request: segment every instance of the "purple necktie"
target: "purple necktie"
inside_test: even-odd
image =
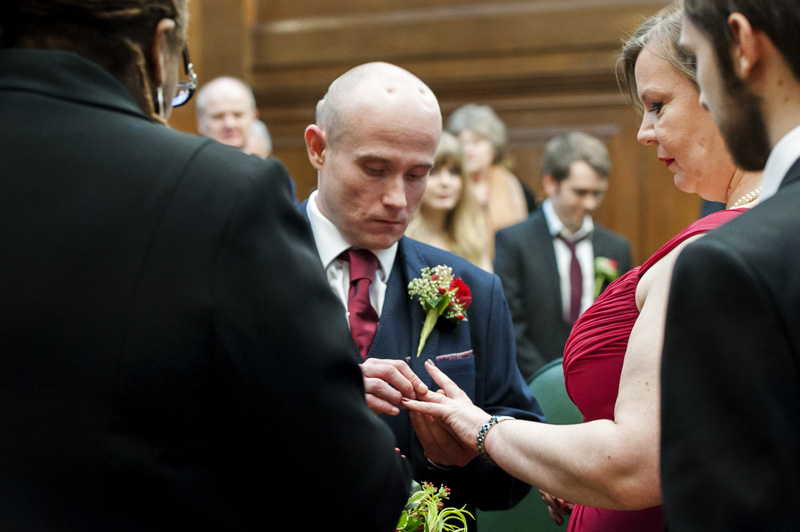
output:
[[[580,313],[583,287],[583,278],[581,268],[576,253],[576,247],[579,241],[586,237],[573,241],[569,241],[560,234],[556,236],[563,241],[570,250],[572,255],[570,267],[570,296],[569,323],[573,324],[577,319]]]
[[[366,359],[375,335],[378,323],[378,316],[370,301],[370,286],[374,280],[378,265],[377,257],[368,250],[360,249],[351,249],[346,252],[349,257],[350,267],[350,286],[348,300],[349,319],[351,334],[361,354],[362,359]]]

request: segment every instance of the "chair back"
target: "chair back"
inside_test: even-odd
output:
[[[553,522],[537,488],[533,487],[530,493],[511,509],[496,511],[477,511],[476,517],[478,529],[484,532],[557,532],[566,530],[566,524],[561,528]],[[529,387],[541,406],[549,424],[574,424],[583,422],[583,416],[566,393],[562,360],[560,358],[545,365],[534,374],[529,382]]]
[[[538,401],[546,417],[547,423],[552,424],[573,424],[583,422],[583,416],[569,397],[566,390],[563,369],[563,360],[559,358],[548,363],[540,368],[531,378],[529,382],[529,388]]]

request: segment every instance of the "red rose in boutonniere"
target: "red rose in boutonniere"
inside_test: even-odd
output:
[[[421,335],[417,355],[419,357],[427,339],[440,316],[444,314],[446,318],[456,323],[466,320],[466,310],[472,301],[471,293],[468,287],[460,277],[454,277],[451,267],[440,265],[433,268],[423,267],[420,277],[411,281],[408,286],[408,290],[411,297],[418,296],[426,316]]]
[[[459,277],[452,279],[450,286],[450,290],[455,290],[454,297],[455,301],[465,310],[472,303],[471,291],[464,281]]]

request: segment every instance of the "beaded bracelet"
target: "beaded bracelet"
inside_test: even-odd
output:
[[[486,436],[491,428],[498,423],[507,420],[514,420],[515,418],[508,416],[501,416],[493,415],[481,428],[477,436],[477,448],[479,455],[491,465],[496,465],[485,450],[485,442]]]

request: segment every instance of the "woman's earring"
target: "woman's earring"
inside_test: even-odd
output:
[[[156,113],[161,116],[163,116],[164,104],[163,94],[163,90],[162,86],[157,86],[157,90]]]

